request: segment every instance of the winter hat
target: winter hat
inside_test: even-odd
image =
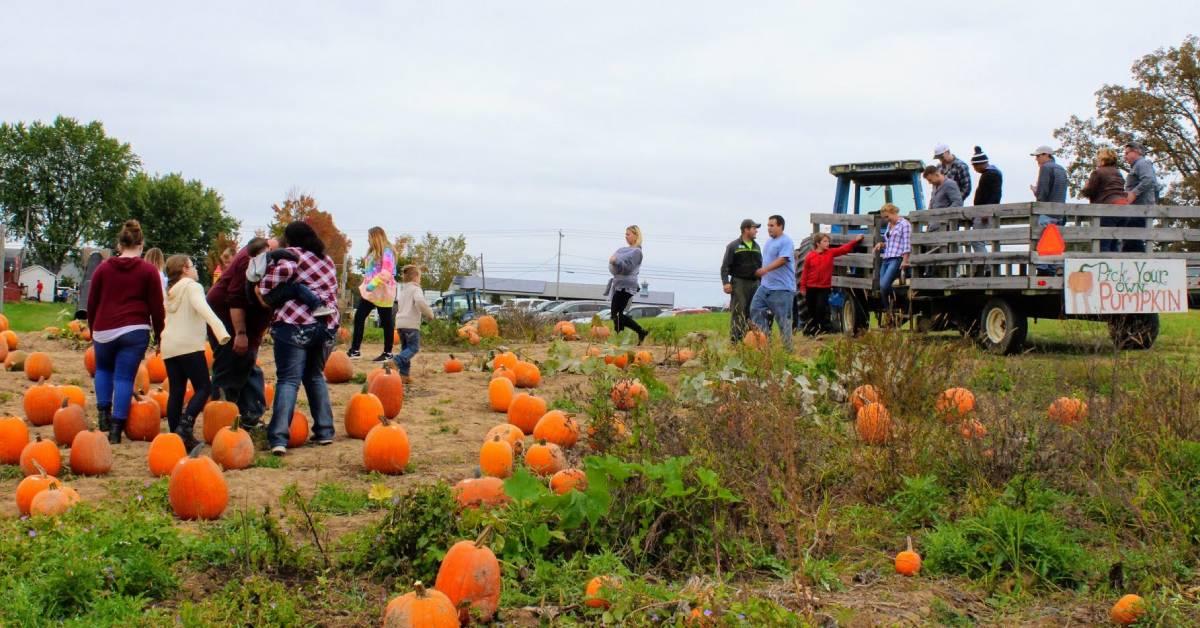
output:
[[[979,146],[974,146],[974,154],[969,162],[973,165],[978,164],[984,164],[988,163],[989,159],[987,155]]]

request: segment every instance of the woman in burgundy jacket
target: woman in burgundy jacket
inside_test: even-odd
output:
[[[805,322],[804,335],[813,337],[824,330],[829,317],[828,302],[831,290],[834,258],[852,251],[865,237],[860,235],[850,242],[838,247],[830,248],[830,234],[818,233],[813,237],[813,249],[805,258],[800,278],[799,293],[805,298],[808,316]]]
[[[118,255],[103,262],[94,272],[88,297],[87,318],[92,334],[96,363],[95,384],[97,409],[100,427],[108,431],[110,443],[119,444],[131,404],[135,377],[146,352],[152,331],[156,346],[164,325],[164,308],[162,284],[158,269],[141,259],[144,237],[138,220],[127,220],[118,236]]]

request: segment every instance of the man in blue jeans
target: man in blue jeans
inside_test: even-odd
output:
[[[771,215],[767,224],[769,239],[762,249],[763,266],[754,273],[762,280],[751,301],[750,310],[751,320],[758,329],[769,335],[771,323],[766,319],[769,311],[778,326],[783,344],[790,351],[792,347],[792,311],[796,293],[795,250],[793,242],[784,232],[785,219],[778,215]]]

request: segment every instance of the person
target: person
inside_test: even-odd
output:
[[[298,301],[310,309],[314,318],[322,319],[335,314],[337,310],[326,305],[323,300],[293,275],[286,283],[279,285],[267,295],[259,294],[256,289],[261,280],[269,271],[271,265],[283,260],[298,262],[300,257],[288,249],[273,248],[264,250],[252,258],[245,272],[247,286],[252,292],[252,296],[266,307],[273,310],[281,307],[289,301]]]
[[[988,156],[979,146],[975,146],[973,155],[971,159],[971,166],[980,176],[973,200],[973,206],[1001,204],[1003,179],[1002,172],[995,166],[990,164]],[[972,229],[985,229],[991,226],[989,217],[976,216],[972,218]],[[987,243],[983,241],[974,241],[969,244],[973,253],[987,253]]]
[[[42,294],[44,290],[44,286],[43,282],[39,279],[36,285],[36,293],[37,301],[40,302],[42,301]]]
[[[1131,205],[1155,205],[1158,201],[1158,182],[1153,164],[1145,157],[1146,147],[1139,142],[1128,142],[1124,147],[1124,159],[1131,169],[1125,182],[1126,198]],[[1122,240],[1122,250],[1126,252],[1146,252],[1146,244],[1144,240]],[[1143,217],[1126,217],[1123,226],[1131,228],[1146,228],[1147,220]]]
[[[408,265],[401,270],[402,283],[398,289],[396,299],[396,327],[400,340],[400,351],[392,358],[405,383],[411,382],[411,359],[420,351],[420,326],[422,318],[433,319],[434,314],[424,297],[420,284],[421,274],[418,266]]]
[[[383,352],[371,362],[381,363],[392,359],[393,337],[389,332],[394,326],[394,315],[393,304],[396,298],[395,265],[395,256],[384,229],[377,226],[371,228],[368,233],[369,243],[368,253],[364,260],[365,270],[359,288],[360,299],[355,311],[354,324],[351,346],[348,352],[350,359],[358,359],[361,355],[360,350],[366,321],[372,311],[378,309],[380,326],[383,331]]]
[[[1065,203],[1067,194],[1067,174],[1064,168],[1055,161],[1053,148],[1047,145],[1040,145],[1031,154],[1035,159],[1039,167],[1037,182],[1029,187],[1035,196],[1035,200],[1039,202],[1046,202]],[[1050,224],[1061,225],[1063,221],[1063,215],[1039,214],[1038,219],[1038,225],[1044,227]],[[1039,275],[1055,275],[1059,269],[1053,264],[1038,264],[1036,268]]]
[[[763,265],[754,273],[762,280],[751,301],[751,320],[758,329],[769,335],[771,322],[767,318],[768,312],[779,327],[782,343],[789,352],[792,348],[792,311],[796,293],[795,248],[789,236],[784,233],[785,221],[781,215],[771,215],[768,220],[767,227],[770,238],[763,248]]]
[[[158,271],[162,282],[164,294],[166,296],[168,280],[165,270],[165,258],[161,249],[156,247],[146,250],[142,258],[148,263],[155,267]]]
[[[952,207],[961,207],[963,203],[963,196],[956,181],[948,176],[938,166],[928,165],[923,172],[923,176],[932,187],[930,209],[936,209]]]
[[[849,243],[830,249],[831,235],[826,233],[818,233],[813,238],[813,250],[805,257],[801,274],[799,292],[805,299],[809,318],[805,322],[804,335],[815,336],[819,333],[826,331],[829,318],[829,297],[831,292],[834,258],[851,252],[865,237],[860,234]]]
[[[1117,158],[1114,149],[1104,147],[1097,151],[1095,168],[1078,196],[1088,199],[1090,203],[1127,205],[1129,203],[1125,191],[1125,180],[1117,166]],[[1100,216],[1099,226],[1113,228],[1125,226],[1125,217],[1115,216]],[[1101,240],[1100,247],[1101,252],[1116,252],[1121,250],[1121,242],[1115,239]]]
[[[193,432],[196,419],[201,413],[208,399],[211,385],[205,354],[206,328],[211,330],[219,346],[229,343],[230,335],[222,322],[206,301],[204,290],[198,282],[198,271],[187,255],[172,255],[164,264],[168,278],[168,288],[165,323],[160,351],[166,367],[169,389],[166,411],[169,429],[183,440],[185,449],[189,451],[198,444]],[[185,392],[190,381],[194,394],[184,410]]]
[[[902,271],[909,267],[908,259],[911,252],[911,223],[901,216],[898,207],[891,203],[887,203],[881,207],[881,214],[889,224],[884,234],[884,241],[876,244],[875,251],[882,251],[882,261],[880,271],[880,295],[886,309],[891,309],[894,305],[895,294],[893,286]]]
[[[230,343],[220,344],[210,332],[210,343],[213,349],[212,388],[224,399],[237,404],[244,429],[255,431],[261,430],[261,420],[266,408],[264,375],[257,363],[258,352],[271,317],[271,310],[260,302],[255,288],[247,281],[246,276],[250,261],[264,251],[277,248],[277,241],[254,237],[232,258],[225,272],[208,291],[207,302],[233,337]]]
[[[335,340],[338,322],[337,316],[329,316],[323,324],[304,303],[292,300],[275,310],[271,327],[278,382],[267,435],[273,455],[285,454],[299,388],[303,384],[313,420],[313,439],[320,445],[332,444],[334,434],[333,416],[329,393],[323,372],[325,363]],[[298,262],[282,260],[272,266],[259,284],[259,292],[265,296],[295,276],[321,298],[326,305],[336,310],[337,277],[334,262],[325,252],[325,246],[311,226],[299,220],[286,225],[282,243],[300,257]]]
[[[612,294],[611,313],[615,331],[620,334],[626,328],[634,330],[638,337],[638,344],[641,345],[648,333],[631,317],[625,311],[631,299],[640,290],[638,275],[643,258],[642,253],[643,235],[638,225],[630,225],[625,231],[626,246],[619,248],[609,259],[609,271],[612,275],[604,294]]]
[[[971,178],[967,164],[953,154],[947,144],[938,144],[934,150],[934,157],[939,163],[938,170],[944,175],[954,181],[963,199],[971,194],[972,187]]]
[[[221,251],[218,262],[214,267],[212,274],[212,281],[214,285],[228,268],[232,261],[232,259],[236,254],[233,248],[228,247]]]
[[[87,314],[88,326],[91,330],[96,364],[95,383],[97,413],[100,426],[108,431],[110,444],[119,444],[130,409],[135,377],[151,340],[158,344],[164,325],[164,308],[161,281],[155,268],[141,259],[144,238],[140,223],[131,219],[125,222],[118,235],[118,255],[101,263],[93,275],[88,297]]]
[[[720,273],[724,292],[730,295],[730,307],[731,317],[730,338],[733,343],[741,342],[750,324],[748,318],[751,299],[760,284],[755,272],[762,266],[762,252],[756,240],[758,228],[762,225],[749,218],[742,220],[740,227],[740,236],[727,245],[721,266]]]

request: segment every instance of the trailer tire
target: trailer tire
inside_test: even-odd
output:
[[[986,302],[979,317],[979,329],[977,338],[984,349],[993,354],[1008,355],[1019,352],[1024,345],[1028,330],[1027,316],[1003,298],[992,298]]]
[[[852,291],[846,291],[841,308],[838,313],[838,323],[842,332],[851,337],[859,335],[869,327],[870,319],[864,307]]]
[[[1149,349],[1154,343],[1158,335],[1160,326],[1159,314],[1136,314],[1111,317],[1108,322],[1110,336],[1118,349],[1127,350],[1142,350]]]
[[[803,261],[812,248],[812,236],[808,236],[802,240],[796,249],[794,259],[801,261],[795,265],[796,267],[796,275],[797,291],[794,298],[792,322],[794,331],[802,331],[807,323],[809,317],[806,300],[803,296],[799,294],[798,287],[802,278],[803,268]]]

